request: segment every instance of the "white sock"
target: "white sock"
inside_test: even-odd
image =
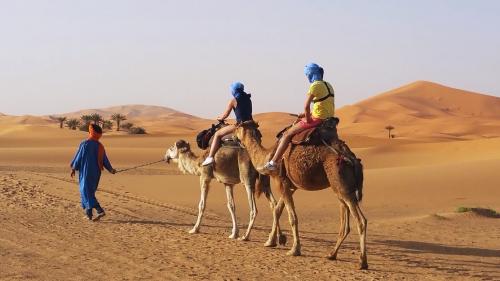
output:
[[[269,163],[270,165],[274,166],[274,164],[275,164],[273,160],[270,160]]]

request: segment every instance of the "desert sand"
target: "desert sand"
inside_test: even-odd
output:
[[[180,174],[173,164],[162,163],[113,175],[104,172],[97,196],[108,214],[99,222],[91,223],[82,219],[77,182],[69,176],[69,163],[80,141],[86,137],[86,133],[59,128],[45,116],[0,116],[0,280],[138,280],[142,279],[167,280],[362,280],[500,280],[500,219],[475,212],[456,213],[457,207],[478,207],[500,210],[500,98],[454,89],[428,82],[417,82],[337,110],[341,120],[340,135],[363,160],[365,171],[363,210],[368,220],[367,243],[369,270],[357,271],[358,237],[353,220],[350,234],[340,251],[338,262],[324,258],[332,250],[337,237],[339,218],[337,199],[331,190],[316,192],[299,191],[295,194],[302,245],[302,257],[285,257],[289,244],[272,249],[263,247],[271,224],[271,213],[265,198],[258,199],[259,214],[249,243],[229,239],[231,221],[226,206],[224,188],[215,182],[209,192],[206,215],[199,234],[187,234],[195,220],[199,195],[198,177]],[[208,125],[210,121],[169,109],[140,106],[123,106],[99,111],[103,116],[118,111],[130,115],[129,119],[147,129],[151,134],[136,136],[113,132],[104,135],[102,141],[115,168],[121,169],[162,158],[167,147],[180,138],[194,143],[195,133]],[[260,122],[266,146],[275,142],[275,133],[295,119],[286,113],[263,113],[254,117]],[[238,222],[242,231],[248,221],[248,208],[244,187],[235,188]],[[396,139],[388,139],[384,128],[389,121],[395,128]],[[280,222],[290,240],[289,225],[285,214]],[[63,116],[77,116],[96,111],[82,111]]]

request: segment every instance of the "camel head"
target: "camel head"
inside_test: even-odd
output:
[[[234,133],[234,136],[242,142],[243,142],[249,138],[252,138],[256,140],[260,143],[262,136],[262,135],[258,129],[259,125],[258,123],[252,120],[250,121],[243,122],[239,124],[238,124],[236,129]]]
[[[183,140],[179,140],[173,145],[169,148],[167,150],[164,157],[165,162],[169,163],[171,159],[175,161],[174,162],[178,159],[180,154],[185,153],[190,151],[190,145],[187,141]]]

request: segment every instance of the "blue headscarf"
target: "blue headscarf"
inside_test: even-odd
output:
[[[235,82],[230,85],[231,93],[233,96],[233,97],[237,99],[241,97],[242,94],[246,94],[244,91],[244,85],[240,82]]]
[[[323,80],[323,76],[324,72],[323,68],[318,65],[319,64],[314,63],[310,63],[305,66],[304,72],[307,77],[309,82],[312,83],[315,81],[319,81]]]

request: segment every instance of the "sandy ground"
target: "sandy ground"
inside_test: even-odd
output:
[[[500,151],[500,139],[479,139],[467,141],[415,140],[390,140],[345,136],[365,164],[365,194],[362,207],[368,219],[368,258],[370,270],[357,271],[358,237],[353,223],[350,235],[339,253],[339,261],[329,261],[325,257],[332,249],[338,233],[338,203],[332,191],[309,192],[298,191],[295,196],[299,220],[303,257],[284,256],[290,245],[273,249],[263,247],[271,222],[271,215],[265,198],[258,199],[259,214],[249,243],[228,239],[231,224],[225,201],[225,193],[220,183],[213,184],[200,234],[191,235],[186,232],[194,224],[199,195],[198,179],[194,176],[180,175],[175,166],[162,163],[116,175],[104,174],[98,196],[108,215],[96,224],[82,220],[77,183],[69,177],[68,164],[79,142],[86,136],[82,133],[38,126],[2,126],[0,132],[0,280],[132,280],[145,279],[168,280],[254,280],[258,279],[281,280],[500,280],[500,219],[468,213],[459,214],[454,211],[460,206],[500,209]],[[115,135],[102,138],[111,160],[117,169],[161,159],[166,148],[179,138],[193,140],[193,136],[131,136]],[[240,185],[235,192],[238,220],[242,234],[248,220],[248,206],[244,190]],[[288,221],[284,215],[282,224],[290,241]],[[265,142],[271,143],[274,128],[268,129]]]

